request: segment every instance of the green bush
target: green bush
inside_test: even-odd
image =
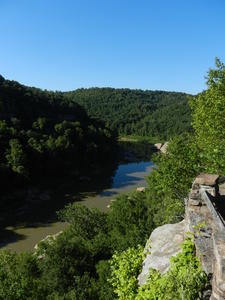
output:
[[[142,262],[144,258],[143,251],[143,247],[139,246],[136,248],[129,248],[121,253],[115,253],[112,257],[111,262],[111,266],[112,276],[110,282],[114,288],[114,291],[120,300],[134,300],[138,287],[137,277],[141,270]]]
[[[204,167],[207,172],[216,173],[224,175],[225,169],[225,157],[224,153],[225,143],[225,72],[225,65],[218,59],[216,59],[216,69],[209,69],[207,80],[208,89],[191,100],[190,102],[192,110],[192,123],[202,159],[204,163]]]
[[[18,255],[14,253],[7,251],[0,251],[0,300],[16,300],[37,299],[37,294],[41,297],[41,293],[39,293],[39,273],[36,258],[30,253],[23,253]]]
[[[141,270],[143,258],[143,247],[138,247],[137,249],[131,248],[119,254],[114,255],[111,261],[112,278],[110,280],[114,288],[114,291],[119,300],[131,299],[134,300],[184,300],[195,300],[200,299],[199,296],[204,287],[207,282],[207,276],[201,269],[199,261],[195,254],[195,247],[192,238],[186,238],[182,245],[182,250],[176,257],[172,257],[170,267],[166,274],[162,275],[157,271],[152,269],[150,272],[149,277],[146,284],[139,288],[137,282],[137,277]]]
[[[146,199],[146,203],[149,212],[152,217],[152,229],[166,223],[172,223],[180,221],[183,217],[184,213],[184,199],[188,193],[194,178],[201,170],[201,160],[199,156],[199,152],[193,136],[185,134],[181,136],[173,138],[170,142],[168,147],[168,151],[166,155],[157,153],[153,158],[154,161],[157,167],[153,171],[147,179],[148,184],[145,195]]]
[[[125,250],[129,247],[135,247],[139,244],[144,244],[153,228],[153,216],[151,213],[151,208],[147,202],[146,199],[145,193],[133,192],[134,193],[120,195],[116,200],[112,203],[110,211],[108,215],[109,233],[112,247],[113,251],[121,251]]]

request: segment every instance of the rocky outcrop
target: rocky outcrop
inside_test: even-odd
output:
[[[154,146],[156,149],[164,154],[166,154],[168,146],[168,142],[163,143],[165,144],[159,143],[154,144]]]
[[[175,256],[181,251],[180,244],[184,241],[185,223],[183,220],[182,222],[175,224],[168,224],[161,226],[157,228],[153,231],[147,244],[146,243],[145,251],[146,257],[143,263],[143,268],[141,273],[138,278],[139,285],[145,284],[149,273],[149,269],[151,268],[159,270],[162,274],[166,272],[169,268],[170,264],[170,257]]]
[[[146,188],[144,187],[137,187],[136,190],[138,192],[144,192]]]
[[[186,205],[186,218],[189,231],[193,231],[194,226],[199,226],[199,234],[195,235],[195,239],[196,251],[201,263],[203,269],[211,280],[211,286],[212,290],[210,300],[225,300],[225,222],[217,205],[217,203],[223,201],[223,197],[221,194],[220,188],[218,184],[219,179],[219,175],[200,174],[195,180],[192,186],[192,190]]]
[[[63,233],[63,231],[60,231],[58,232],[56,234],[48,235],[43,239],[37,243],[34,247],[35,251],[34,250],[34,255],[39,255],[37,256],[40,260],[41,259],[45,256],[45,251],[43,248],[41,251],[40,246],[42,243],[46,243],[50,245],[54,243],[54,242],[57,238],[57,237]]]
[[[154,147],[158,150],[160,150],[163,144],[161,143],[157,143],[153,145],[155,146]]]
[[[168,142],[165,142],[160,149],[160,151],[164,154],[168,153],[167,152],[168,144]]]
[[[214,233],[213,238],[213,259],[212,264],[213,268],[212,269],[213,273],[212,284],[212,293],[211,300],[220,300],[225,299],[225,239],[224,232],[219,231],[221,232],[218,232]]]
[[[37,243],[34,247],[35,250],[38,250],[39,244],[43,242],[47,242],[48,244],[52,244],[56,239],[57,237],[63,233],[63,231],[60,231],[56,233],[57,234],[48,235],[43,239]]]
[[[201,174],[194,180],[189,197],[185,202],[185,218],[182,222],[175,224],[169,224],[156,228],[152,233],[145,249],[147,255],[143,263],[143,268],[141,273],[138,278],[140,286],[145,283],[149,273],[149,269],[152,268],[159,270],[161,273],[165,273],[169,267],[169,260],[171,256],[175,256],[180,250],[179,245],[183,240],[186,232],[193,232],[196,249],[196,253],[199,258],[202,267],[208,276],[210,284],[207,286],[203,296],[204,299],[221,300],[225,300],[225,226],[224,215],[218,207],[222,207],[225,211],[225,197],[220,195],[219,178],[216,174]]]

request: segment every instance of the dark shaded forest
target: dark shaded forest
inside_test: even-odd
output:
[[[190,129],[190,110],[187,99],[187,95],[183,93],[156,91],[147,91],[123,89],[101,88],[80,89],[70,92],[58,92],[44,91],[36,88],[24,86],[15,81],[5,80],[1,75],[0,80],[0,175],[4,191],[16,184],[20,186],[32,180],[36,181],[43,177],[68,174],[79,175],[86,172],[97,165],[109,159],[112,148],[116,143],[117,135],[135,135],[146,136],[160,140],[167,139]]]
[[[62,93],[43,91],[39,89],[24,86],[14,81],[9,81],[0,76],[0,164],[1,194],[8,191],[12,191],[13,187],[26,185],[33,181],[38,182],[44,178],[70,175],[79,176],[100,164],[111,156],[112,148],[116,143],[117,138],[116,133],[106,127],[103,122],[89,117],[84,109],[78,104],[65,98]]]

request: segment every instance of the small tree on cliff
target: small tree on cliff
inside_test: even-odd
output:
[[[209,172],[215,172],[221,174],[225,173],[225,99],[225,65],[216,57],[216,69],[210,69],[208,73],[207,80],[208,89],[189,101],[192,109],[192,124],[195,131],[196,140],[199,147],[204,169]]]

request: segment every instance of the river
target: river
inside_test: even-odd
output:
[[[153,163],[149,161],[141,161],[140,158],[138,162],[118,163],[110,179],[107,179],[107,184],[102,184],[105,178],[96,176],[96,180],[94,181],[95,189],[92,188],[93,183],[88,180],[88,178],[84,178],[83,187],[79,193],[70,187],[75,185],[69,182],[67,186],[57,183],[52,198],[54,198],[54,203],[48,200],[41,204],[32,205],[32,209],[26,217],[26,222],[18,222],[14,224],[10,224],[4,228],[0,245],[1,249],[9,249],[18,252],[32,250],[38,242],[49,234],[54,234],[66,227],[66,224],[58,221],[49,214],[49,210],[51,207],[51,211],[60,209],[66,204],[75,201],[83,204],[89,207],[94,207],[106,212],[109,208],[111,200],[113,199],[121,193],[133,191],[138,187],[146,186],[145,177],[149,175],[153,167]],[[54,206],[57,201],[59,197],[61,206]]]

